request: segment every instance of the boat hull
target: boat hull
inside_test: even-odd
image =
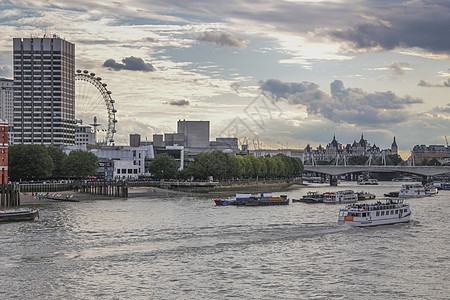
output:
[[[394,217],[389,219],[371,220],[360,220],[348,221],[344,220],[344,218],[339,217],[338,222],[339,225],[347,224],[351,226],[358,227],[368,227],[372,226],[389,225],[400,223],[408,223],[410,220],[410,214],[407,215],[400,218],[398,217]]]
[[[30,210],[26,211],[10,211],[0,212],[0,222],[10,222],[27,221],[31,221],[36,219],[39,215],[38,210]]]

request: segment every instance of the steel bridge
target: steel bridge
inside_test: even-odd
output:
[[[369,172],[382,172],[387,173],[396,172],[400,172],[418,175],[423,177],[425,182],[429,177],[450,173],[450,166],[387,166],[367,165],[363,166],[321,165],[304,165],[304,172],[314,172],[328,175],[332,177],[336,177],[336,176],[354,173]],[[331,179],[329,184],[333,184]]]

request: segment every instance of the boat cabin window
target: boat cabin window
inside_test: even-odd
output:
[[[387,210],[386,213],[386,215],[389,215],[389,210]]]
[[[398,214],[398,210],[395,210],[395,214]]]
[[[362,217],[366,217],[366,213],[362,213]]]
[[[376,216],[379,216],[380,214],[380,212],[378,210],[376,213]]]
[[[383,211],[381,211],[381,216],[384,216],[385,212]]]
[[[404,212],[407,212],[407,209],[404,209]]]
[[[394,214],[394,210],[391,210],[391,215],[393,215]]]

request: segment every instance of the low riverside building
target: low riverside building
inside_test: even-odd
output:
[[[113,169],[112,173],[105,169],[98,171],[107,179],[112,179],[137,177],[140,176],[145,175],[145,165],[146,157],[150,157],[153,156],[153,151],[148,147],[132,147],[126,146],[122,147],[117,146],[113,147],[106,147],[99,149],[94,149],[90,151],[98,157],[103,166],[112,166],[109,164],[104,164],[109,161],[112,162]],[[122,172],[125,168],[125,173]],[[119,164],[118,161],[122,161]],[[131,173],[128,171],[131,170]]]
[[[210,141],[210,121],[193,121],[179,120],[177,124],[177,132],[173,133],[155,134],[153,136],[153,145],[155,154],[162,153],[168,153],[180,161],[180,169],[187,165],[191,161],[199,154],[212,152],[218,150],[231,155],[241,154],[244,151],[239,149],[239,143],[238,138],[232,137],[219,137],[214,141]],[[133,143],[137,143],[137,138],[134,134],[132,138],[130,135],[130,141],[133,140]],[[176,153],[175,156],[171,154]]]
[[[440,145],[428,145],[430,146],[422,145],[415,145],[411,153],[411,156],[415,165],[421,165],[425,160],[429,161],[433,159],[437,159],[440,164],[446,164],[450,163],[450,149],[448,146]]]

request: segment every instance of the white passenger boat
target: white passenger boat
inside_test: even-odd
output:
[[[409,205],[404,203],[404,199],[389,199],[383,203],[379,201],[373,204],[352,204],[340,209],[338,219],[338,224],[348,224],[352,226],[363,227],[409,222],[411,213]]]
[[[343,190],[345,191],[328,192],[324,193],[323,196],[323,202],[326,203],[350,203],[358,201],[358,195],[352,190]]]
[[[422,197],[426,196],[426,194],[425,189],[423,185],[419,183],[413,183],[409,184],[403,184],[399,192],[399,197]]]

